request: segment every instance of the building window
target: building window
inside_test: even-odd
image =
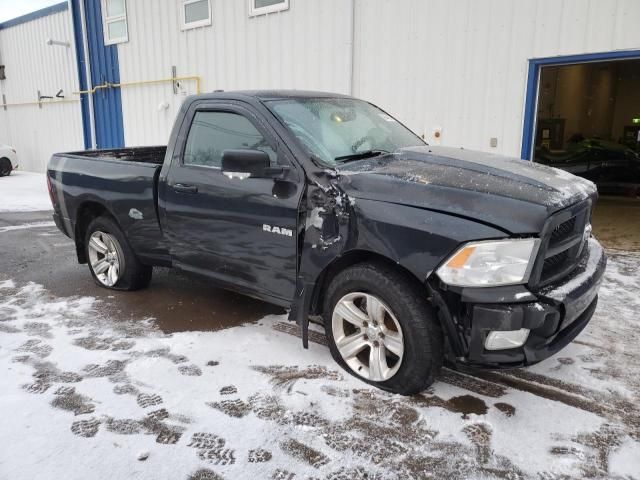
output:
[[[286,10],[289,8],[289,0],[250,0],[250,15],[253,16],[271,13]]]
[[[104,41],[105,45],[111,45],[128,41],[128,33],[126,9],[126,0],[102,0],[103,25],[104,35]]]
[[[211,25],[212,21],[211,16],[210,0],[187,0],[182,2],[182,21],[183,29],[187,29]]]

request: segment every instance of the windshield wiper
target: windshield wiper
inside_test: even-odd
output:
[[[335,157],[335,162],[341,162],[346,163],[346,162],[369,158],[390,153],[385,150],[377,150],[368,150],[347,155]]]

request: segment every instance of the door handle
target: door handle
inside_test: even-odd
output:
[[[194,194],[198,192],[198,190],[197,186],[193,185],[189,185],[180,183],[175,183],[177,184],[172,185],[172,187],[175,192],[182,193],[187,193]]]

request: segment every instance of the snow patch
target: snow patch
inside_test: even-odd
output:
[[[639,478],[637,477],[639,470],[638,459],[640,459],[640,443],[628,439],[616,450],[612,453],[609,459],[609,463],[611,464],[611,472],[612,476],[618,476],[621,478]]]
[[[18,170],[14,172],[9,176],[0,178],[0,212],[18,212],[41,211],[52,210],[52,206],[47,190],[45,174],[27,172]]]
[[[601,303],[586,331],[562,352],[532,368],[506,373],[514,381],[525,375],[529,382],[544,379],[547,391],[562,392],[560,401],[469,375],[448,372],[425,393],[411,397],[392,395],[372,388],[338,369],[325,346],[312,342],[308,351],[301,348],[296,328],[285,329],[286,315],[270,315],[258,322],[216,332],[180,332],[163,335],[148,318],[141,322],[112,318],[101,310],[103,306],[92,297],[55,298],[37,283],[17,285],[11,279],[0,282],[0,367],[2,371],[0,449],[1,472],[8,478],[33,478],[45,471],[48,478],[212,478],[254,479],[261,478],[421,478],[428,475],[438,478],[582,478],[587,471],[593,478],[632,477],[640,470],[640,444],[632,435],[637,425],[640,366],[636,360],[640,340],[635,313],[640,309],[640,255],[612,255],[601,293]]]
[[[4,233],[10,231],[21,230],[26,229],[39,228],[54,227],[56,223],[48,221],[43,222],[36,222],[23,224],[19,225],[15,225],[0,227],[0,233]]]

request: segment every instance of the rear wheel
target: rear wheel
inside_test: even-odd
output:
[[[98,285],[106,288],[120,290],[136,290],[147,287],[151,280],[152,274],[152,267],[141,264],[133,252],[120,229],[110,217],[98,217],[89,224],[85,238],[86,257],[91,274]]]
[[[11,161],[7,158],[1,158],[0,161],[0,177],[10,175],[12,171],[12,166]]]
[[[328,287],[324,307],[324,322],[332,356],[345,370],[367,382],[382,389],[405,395],[416,394],[432,384],[442,364],[443,354],[443,339],[436,313],[426,300],[423,292],[399,272],[383,266],[372,264],[359,264],[345,270],[336,276]]]

